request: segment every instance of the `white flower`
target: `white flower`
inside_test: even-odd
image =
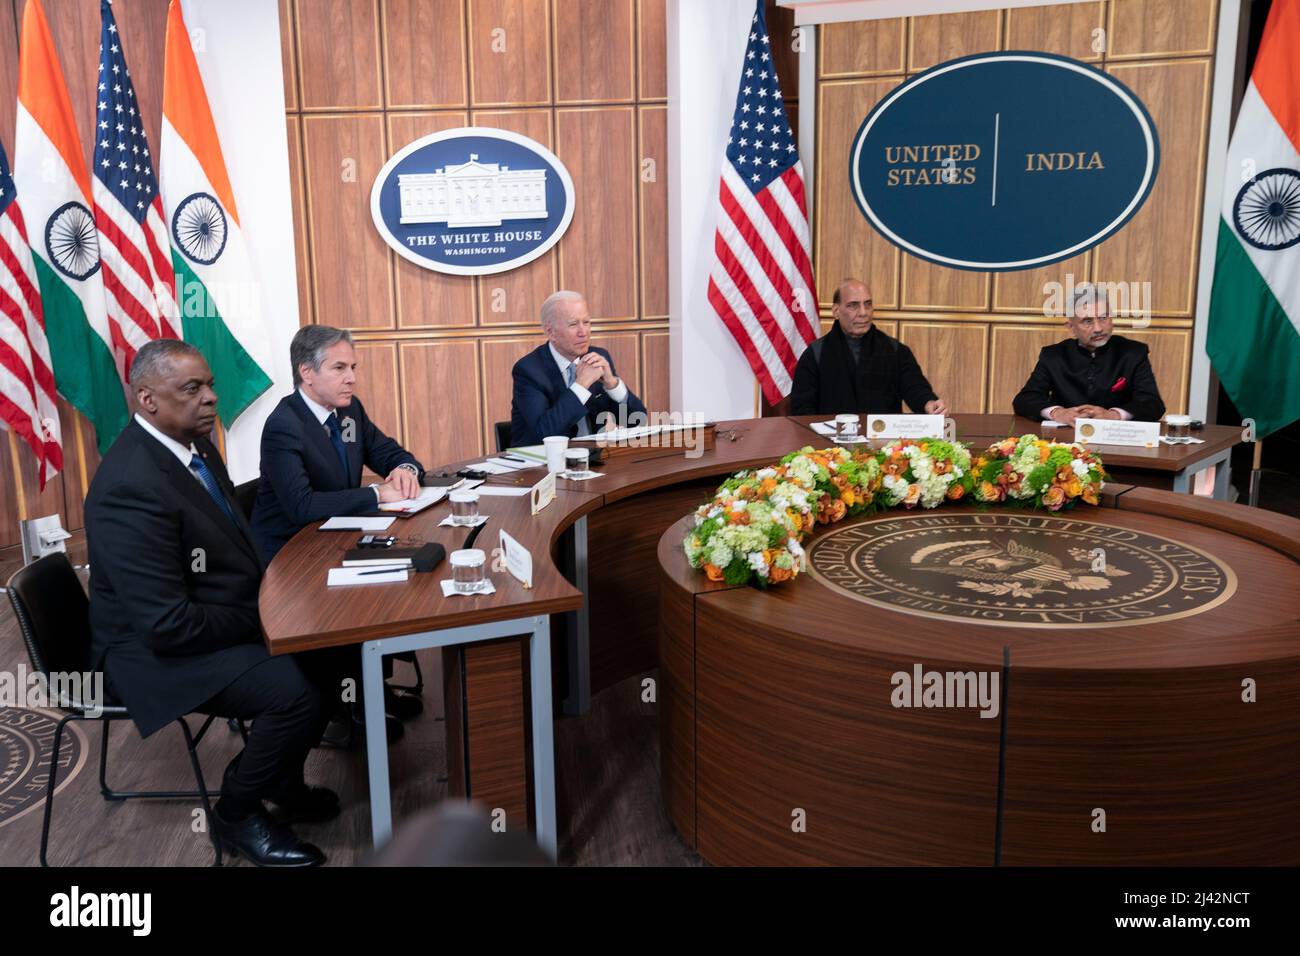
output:
[[[1086,479],[1089,470],[1087,464],[1081,459],[1073,459],[1071,463],[1071,468],[1075,475],[1081,479]]]
[[[743,499],[737,499],[731,503],[731,511],[739,513],[745,511],[748,506],[748,502]]]
[[[768,564],[762,551],[750,553],[748,557],[748,562],[750,566],[755,572],[764,577],[768,576]]]
[[[756,476],[760,481],[769,478],[775,477],[777,473],[776,469],[772,467],[768,467],[759,470],[756,474]]]

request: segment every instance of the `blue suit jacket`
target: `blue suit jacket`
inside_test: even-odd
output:
[[[344,442],[348,461],[346,478],[328,434],[296,391],[282,399],[265,423],[261,441],[260,479],[251,521],[252,528],[267,563],[292,536],[309,523],[337,515],[367,514],[376,510],[375,493],[360,484],[363,463],[379,476],[386,476],[396,467],[407,462],[422,471],[420,463],[394,440],[382,432],[369,419],[360,400],[354,397],[350,405],[337,410],[344,430],[352,418],[355,440]]]
[[[558,435],[575,437],[582,417],[588,416],[592,430],[599,427],[597,416],[604,411],[619,417],[619,404],[610,398],[599,380],[590,387],[591,395],[585,406],[567,385],[550,351],[549,343],[545,343],[516,362],[512,370],[513,388],[511,430],[511,444],[517,446],[540,444],[545,436]],[[629,388],[625,415],[638,411],[645,415],[646,407]],[[592,351],[604,356],[616,376],[617,371],[607,350],[592,346]]]

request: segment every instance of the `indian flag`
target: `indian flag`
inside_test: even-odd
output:
[[[201,349],[212,370],[218,397],[218,413],[227,428],[271,384],[268,339],[261,317],[258,287],[240,227],[238,212],[205,88],[178,0],[170,0],[165,45],[164,90],[161,137],[160,188],[170,236],[184,339]]]
[[[94,425],[100,452],[106,452],[128,421],[128,406],[110,335],[92,204],[91,183],[63,75],[40,0],[28,0],[23,13],[19,70],[14,175],[17,193],[21,196],[44,313],[48,342],[57,390]]]
[[[1206,346],[1215,370],[1243,417],[1254,419],[1257,436],[1262,437],[1300,418],[1300,55],[1300,0],[1274,0],[1229,147]]]

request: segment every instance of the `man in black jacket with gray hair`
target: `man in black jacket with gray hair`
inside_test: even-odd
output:
[[[141,734],[147,736],[193,711],[253,721],[244,750],[228,766],[211,825],[222,844],[265,866],[310,866],[324,862],[324,853],[291,832],[288,822],[328,819],[339,812],[337,795],[303,783],[303,763],[324,729],[326,714],[321,690],[333,677],[315,671],[310,655],[270,657],[262,642],[257,598],[263,565],[251,531],[237,504],[222,458],[207,438],[217,418],[212,372],[198,350],[182,341],[162,339],[149,342],[134,357],[129,379],[139,409],[100,463],[85,500],[85,517],[90,566],[90,613],[95,666],[105,669],[114,695],[124,702]],[[272,821],[261,801],[276,802],[285,822]]]

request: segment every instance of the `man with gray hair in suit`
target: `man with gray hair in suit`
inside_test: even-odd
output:
[[[633,414],[646,415],[646,407],[617,375],[609,351],[591,345],[591,320],[584,295],[563,289],[550,295],[541,306],[541,325],[549,340],[514,364],[511,433],[511,445],[536,445],[548,436],[575,437],[592,434],[598,427],[603,414],[622,425]]]

